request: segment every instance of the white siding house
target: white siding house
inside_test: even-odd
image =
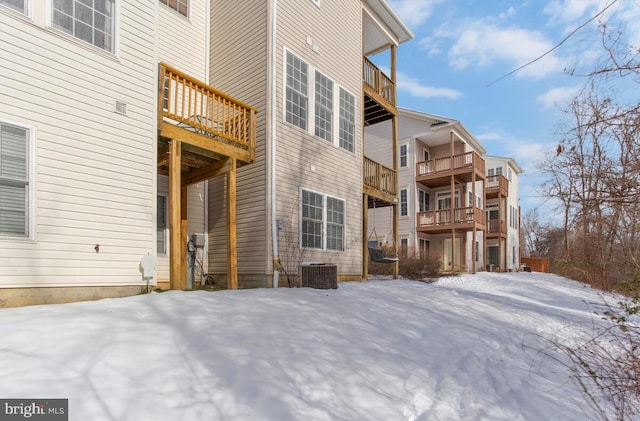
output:
[[[513,158],[492,156],[485,156],[487,175],[487,197],[486,201],[487,223],[487,264],[493,269],[505,271],[513,271],[520,270],[520,218],[519,195],[519,178],[523,170]]]

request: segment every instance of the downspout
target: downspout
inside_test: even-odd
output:
[[[271,62],[269,68],[270,74],[267,81],[270,85],[269,118],[269,136],[271,143],[271,160],[270,164],[271,172],[271,225],[272,247],[273,259],[272,263],[273,267],[273,288],[277,288],[279,281],[279,262],[278,237],[276,215],[276,135],[276,96],[277,92],[276,88],[277,66],[276,59],[277,37],[276,25],[277,23],[277,0],[272,0],[272,6],[269,11],[270,15],[270,55],[269,59]]]
[[[208,258],[209,236],[209,195],[208,193],[209,183],[206,179],[203,186],[204,192],[204,234],[205,242],[203,250],[203,257],[202,259],[203,265],[200,271],[205,270],[208,274]],[[207,16],[206,31],[205,66],[205,81],[209,84],[213,86],[211,79],[210,81],[211,53],[211,21],[212,19],[210,7],[210,2],[206,2],[206,12],[205,16]],[[199,277],[202,278],[202,272]]]

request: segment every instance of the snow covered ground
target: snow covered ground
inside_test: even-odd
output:
[[[0,398],[69,398],[69,420],[461,420],[586,420],[592,415],[562,365],[535,352],[546,345],[538,335],[569,342],[598,318],[592,314],[602,297],[592,289],[554,275],[533,273],[482,273],[441,279],[432,284],[403,280],[340,284],[338,290],[289,289],[285,288],[211,292],[169,292],[81,303],[0,309]]]

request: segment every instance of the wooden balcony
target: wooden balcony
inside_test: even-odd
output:
[[[252,163],[255,158],[256,126],[256,113],[255,109],[162,62],[159,66],[158,107],[158,127],[160,136],[169,139],[177,139],[203,151],[202,155],[208,157],[207,161],[229,158],[237,159],[240,163]]]
[[[497,198],[500,196],[504,197],[508,196],[509,182],[507,178],[502,175],[496,175],[492,176],[489,176],[486,178],[485,193],[487,199]]]
[[[455,175],[456,181],[463,182],[472,182],[474,173],[476,180],[485,180],[485,162],[483,158],[475,152],[468,152],[461,154],[419,162],[416,165],[416,181],[428,187],[442,187],[450,184],[450,177]]]
[[[442,233],[448,233],[454,229],[458,231],[468,231],[474,229],[485,229],[486,225],[486,215],[484,210],[476,207],[448,209],[422,212],[417,213],[416,229],[420,232],[435,234]]]
[[[486,232],[487,238],[506,238],[507,232],[506,221],[497,219],[491,219],[487,221]]]
[[[363,192],[369,196],[369,207],[382,207],[392,205],[397,199],[397,172],[391,169],[364,156],[364,166],[363,171],[364,175]]]
[[[364,102],[364,122],[365,126],[371,125],[385,121],[392,118],[397,113],[396,106],[396,101],[395,82],[387,76],[368,59],[363,56],[363,80]]]

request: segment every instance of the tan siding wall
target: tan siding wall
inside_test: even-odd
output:
[[[354,0],[339,2],[322,2],[319,8],[311,2],[279,1],[278,41],[277,56],[278,68],[277,119],[278,123],[277,174],[278,198],[277,217],[299,225],[300,189],[304,188],[346,200],[345,252],[307,250],[306,260],[336,263],[340,274],[359,274],[361,270],[362,172],[362,99],[361,2]],[[341,149],[284,122],[283,106],[284,90],[283,74],[285,47],[355,96],[356,102],[356,145],[354,154]],[[307,42],[307,36],[320,48],[316,53]],[[334,115],[335,123],[338,116]]]
[[[237,184],[237,196],[238,271],[241,277],[252,276],[263,279],[270,269],[268,234],[269,230],[266,153],[266,146],[267,56],[267,2],[242,2],[227,0],[213,0],[211,4],[211,40],[210,85],[258,109],[257,120],[257,157],[255,163],[238,169]],[[210,273],[226,273],[227,259],[226,208],[226,176],[209,180],[209,255]]]
[[[45,17],[41,10],[33,21],[23,20],[5,12],[0,12],[0,118],[31,126],[35,129],[36,175],[33,186],[36,192],[34,241],[0,238],[0,286],[62,286],[143,284],[138,265],[142,256],[153,249],[153,209],[155,197],[153,193],[154,103],[154,3],[121,0],[119,18],[119,53],[117,58],[44,26]],[[114,113],[116,99],[127,103],[127,116]],[[96,244],[101,246],[98,254],[94,249]]]
[[[189,0],[190,11],[188,19],[174,10],[162,4],[158,4],[158,50],[159,60],[164,62],[202,81],[206,81],[207,59],[207,0]]]

